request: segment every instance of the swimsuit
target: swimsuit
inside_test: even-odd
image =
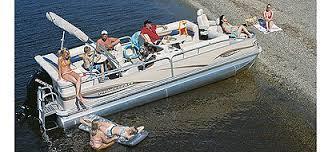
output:
[[[123,137],[126,137],[125,133],[126,135],[126,127],[121,127],[120,130],[119,135]]]
[[[113,137],[113,133],[112,132],[113,128],[117,126],[116,124],[113,124],[106,129],[106,133],[108,137]]]
[[[60,75],[62,75],[62,79],[65,74],[68,74],[74,71],[71,70],[69,71],[64,72]]]
[[[235,37],[239,36],[238,35],[238,29],[233,26],[226,24],[228,23],[223,23],[224,30],[225,28],[226,30],[231,32],[229,33]]]
[[[114,127],[118,126],[115,124],[114,124],[110,126],[106,129],[106,135],[111,138],[112,136],[113,138],[113,131],[112,131]],[[118,136],[119,135],[121,137],[125,137],[126,139],[126,128],[129,128],[126,126],[120,126],[119,130],[120,129]]]
[[[67,59],[62,59],[64,60],[60,63],[62,64],[61,67],[68,67],[70,64],[71,63],[69,59],[65,60]],[[63,79],[63,76],[72,72],[74,71],[70,69],[69,71],[62,72],[61,75]]]
[[[273,13],[270,9],[270,11],[267,12],[266,10],[264,13],[264,17],[269,19],[272,20],[273,14]]]

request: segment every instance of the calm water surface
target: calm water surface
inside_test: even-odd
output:
[[[135,147],[126,147],[116,144],[108,151],[315,151],[316,135],[314,107],[305,104],[307,100],[281,88],[280,85],[274,85],[268,78],[252,68],[241,73],[234,77],[165,99],[112,115],[106,117],[121,124],[130,125],[144,125],[150,133],[147,139]],[[106,29],[111,36],[117,37],[131,35],[139,29],[145,19],[149,19],[158,24],[184,19],[195,21],[196,17],[194,8],[173,0],[135,0],[119,1],[115,0],[103,1],[96,0],[88,1],[48,1],[25,1],[17,0],[16,4],[15,27],[15,90],[16,106],[21,105],[26,99],[26,86],[30,78],[38,67],[33,57],[38,54],[45,54],[57,50],[60,46],[61,31],[45,18],[45,11],[53,11],[81,29],[93,39],[97,38],[101,30]],[[89,135],[75,128],[65,131],[58,129],[48,132],[52,142],[50,146],[43,141],[38,129],[38,120],[32,117],[16,122],[16,151],[92,151],[88,145]],[[70,47],[82,44],[79,40],[67,34],[65,46]]]

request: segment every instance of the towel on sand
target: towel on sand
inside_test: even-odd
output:
[[[282,29],[276,25],[274,23],[271,29],[270,28],[270,32],[267,32],[266,30],[265,23],[263,19],[259,19],[258,24],[256,24],[253,26],[259,30],[259,31],[265,33],[263,34],[267,34],[272,32],[281,31]]]

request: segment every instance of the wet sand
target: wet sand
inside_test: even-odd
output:
[[[267,4],[268,3],[272,4],[274,15],[274,21],[276,25],[283,29],[283,31],[275,32],[268,34],[263,34],[251,25],[248,30],[255,32],[259,43],[262,46],[263,50],[257,61],[256,68],[259,72],[269,75],[274,79],[270,80],[277,83],[285,84],[282,87],[289,91],[301,94],[301,96],[307,96],[307,98],[311,104],[316,104],[316,29],[316,1],[314,0],[305,1],[301,0],[281,0],[277,1],[273,0],[219,0],[182,0],[183,2],[187,2],[197,9],[202,8],[210,19],[214,19],[223,14],[226,15],[230,22],[235,25],[244,23],[244,19],[254,16],[261,18]]]

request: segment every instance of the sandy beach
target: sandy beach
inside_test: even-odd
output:
[[[226,15],[230,22],[234,25],[241,24],[247,18],[255,16],[258,18],[262,18],[262,14],[268,2],[272,5],[274,14],[274,21],[276,25],[283,29],[282,31],[265,34],[262,33],[252,26],[249,26],[248,29],[256,34],[259,44],[263,47],[263,52],[259,56],[255,68],[260,72],[264,74],[271,75],[273,81],[277,83],[284,84],[283,88],[307,97],[312,104],[316,104],[316,29],[316,1],[314,0],[307,1],[299,0],[282,0],[276,1],[272,0],[268,1],[262,0],[190,0],[184,1],[189,3],[196,8],[202,8],[210,19],[215,19],[223,14]]]

